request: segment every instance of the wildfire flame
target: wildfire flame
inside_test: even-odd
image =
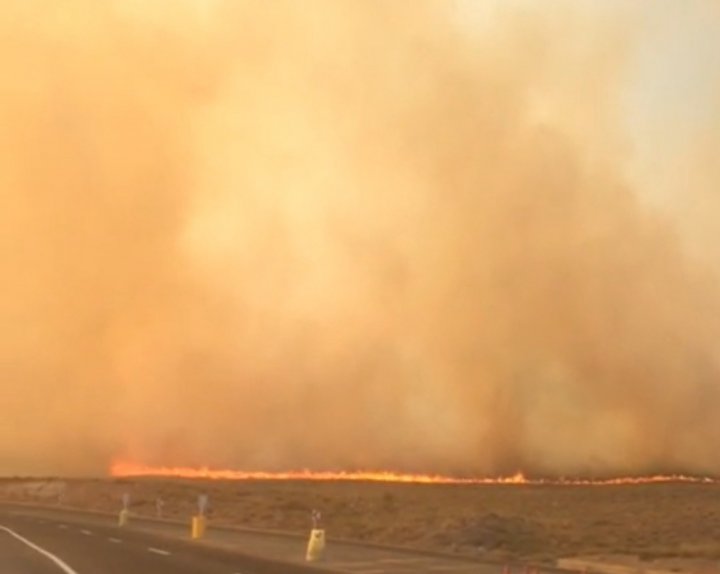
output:
[[[716,479],[681,475],[664,475],[599,479],[537,479],[527,478],[521,473],[506,477],[486,478],[479,477],[467,478],[430,474],[401,473],[390,471],[320,471],[302,470],[278,472],[254,471],[184,467],[151,466],[118,460],[111,465],[109,472],[112,477],[153,477],[253,481],[329,481],[453,485],[551,485],[584,486],[633,485],[659,483],[717,483]]]

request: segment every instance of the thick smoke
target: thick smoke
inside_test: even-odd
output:
[[[629,147],[620,127],[617,105],[634,40],[632,21],[614,22],[567,11],[542,15],[500,12],[489,27],[471,22],[459,3],[315,0],[308,2],[26,0],[3,4],[0,92],[2,278],[0,471],[11,472],[96,473],[117,456],[153,464],[201,464],[249,469],[312,468],[373,468],[454,473],[622,474],[657,471],[720,472],[714,446],[720,438],[718,360],[720,302],[714,268],[686,254],[683,238],[669,217],[642,203],[625,176]]]

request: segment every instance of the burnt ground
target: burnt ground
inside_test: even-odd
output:
[[[302,532],[309,530],[311,510],[321,509],[328,536],[484,556],[498,560],[519,559],[549,563],[563,557],[582,555],[636,555],[646,561],[667,558],[720,559],[720,484],[658,484],[611,486],[462,486],[359,483],[263,482],[145,479],[66,480],[0,480],[0,499],[56,503],[60,491],[65,505],[97,510],[118,511],[124,491],[131,494],[131,511],[154,515],[156,498],[163,498],[165,517],[185,519],[195,512],[198,493],[208,493],[212,522]]]

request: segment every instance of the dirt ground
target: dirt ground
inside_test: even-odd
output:
[[[119,511],[123,493],[129,493],[132,512],[155,515],[157,498],[164,500],[163,515],[169,518],[187,518],[196,511],[198,494],[207,493],[210,502],[209,515],[212,522],[306,533],[311,523],[311,510],[320,509],[328,536],[476,555],[502,560],[515,559],[550,563],[560,558],[582,555],[637,555],[645,562],[666,558],[694,558],[714,560],[720,559],[720,484],[659,484],[616,486],[452,486],[358,483],[276,482],[240,482],[195,480],[136,479],[77,480],[31,480],[7,479],[0,481],[0,499],[43,502],[100,510]]]

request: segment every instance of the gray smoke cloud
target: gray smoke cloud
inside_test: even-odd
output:
[[[462,11],[452,2],[325,1],[152,2],[30,0],[3,4],[0,90],[2,327],[0,331],[1,455],[3,472],[101,473],[117,457],[155,464],[208,465],[249,469],[364,468],[468,474],[619,474],[661,471],[720,472],[713,448],[719,438],[717,267],[689,252],[671,216],[645,204],[626,177],[628,146],[618,120],[617,100],[634,46],[634,19],[596,19],[581,11],[501,12],[483,33],[470,33]],[[702,149],[716,149],[717,138],[709,131]],[[716,187],[717,171],[702,175]]]

